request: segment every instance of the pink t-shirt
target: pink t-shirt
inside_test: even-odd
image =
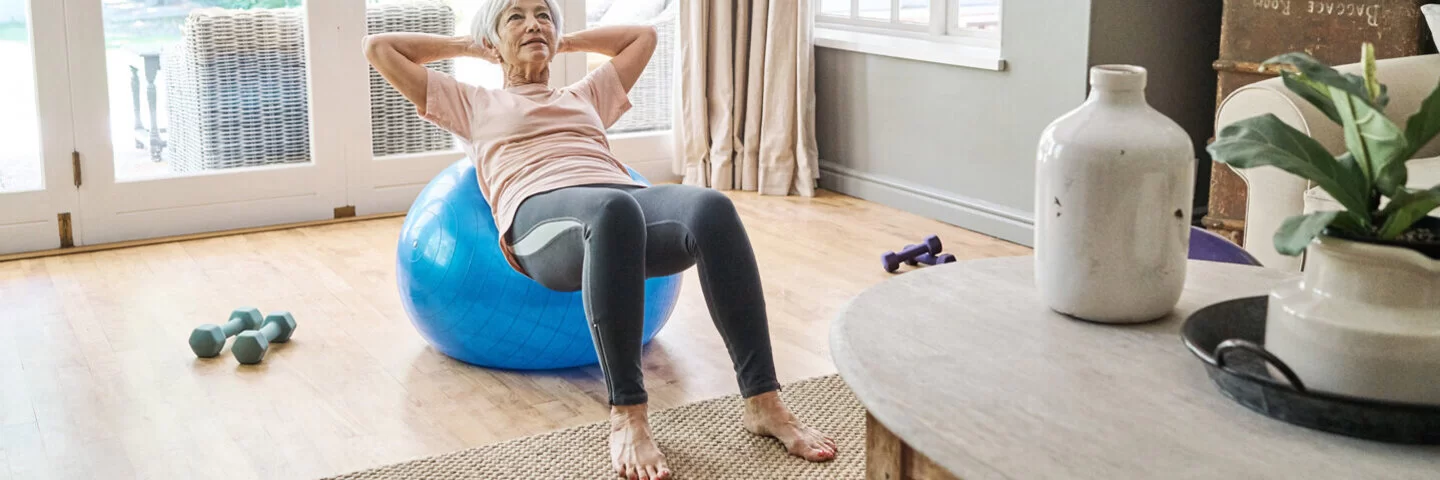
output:
[[[529,84],[493,90],[459,82],[450,75],[429,69],[426,102],[423,118],[452,133],[459,139],[466,154],[475,162],[480,190],[491,207],[505,257],[516,271],[523,271],[505,239],[519,205],[529,196],[564,187],[600,183],[639,185],[610,151],[606,131],[632,106],[612,64],[607,62],[580,80],[558,90],[542,84]]]

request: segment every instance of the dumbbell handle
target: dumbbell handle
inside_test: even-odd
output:
[[[243,318],[236,317],[238,318],[233,318],[221,326],[221,331],[227,338],[236,335],[245,329],[246,323]]]
[[[268,341],[272,341],[279,336],[280,332],[279,326],[277,322],[266,322],[258,331]]]
[[[929,247],[924,244],[918,244],[916,245],[910,245],[903,249],[898,254],[898,256],[903,259],[912,259],[921,254],[929,252]]]

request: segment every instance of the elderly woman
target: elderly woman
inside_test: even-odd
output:
[[[657,42],[652,26],[609,26],[560,36],[562,13],[552,0],[488,0],[477,11],[472,36],[446,37],[413,33],[389,33],[366,37],[365,53],[378,72],[417,107],[418,115],[455,135],[476,164],[480,189],[489,202],[502,239],[500,247],[513,268],[551,289],[581,292],[612,408],[610,446],[614,469],[625,478],[668,478],[669,472],[649,430],[641,362],[645,278],[672,275],[696,265],[711,316],[728,349],[745,402],[743,425],[752,433],[777,437],[791,453],[812,461],[830,460],[837,450],[834,441],[802,423],[780,402],[759,273],[745,230],[728,198],[714,190],[680,185],[645,186],[633,180],[609,149],[605,131],[629,109],[628,92],[648,63]],[[457,56],[476,57],[503,65],[504,89],[487,89],[463,83],[424,64]],[[557,89],[549,86],[549,64],[559,52],[597,52],[612,59],[572,85]]]

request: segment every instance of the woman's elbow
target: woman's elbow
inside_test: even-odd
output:
[[[370,63],[375,63],[387,41],[384,37],[384,34],[370,34],[363,37],[361,44],[362,52]]]
[[[658,32],[655,26],[651,25],[639,25],[640,31],[640,40],[652,45],[656,44],[658,40]]]
[[[656,28],[650,25],[637,25],[637,39],[631,44],[641,47],[646,52],[653,52],[658,44],[658,34]]]

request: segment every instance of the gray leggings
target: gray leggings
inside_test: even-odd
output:
[[[644,404],[648,398],[643,383],[641,363],[645,278],[677,274],[697,264],[701,287],[712,318],[730,354],[742,395],[749,397],[778,389],[767,323],[766,311],[757,265],[741,220],[727,196],[710,189],[679,185],[643,187],[612,185],[589,185],[563,188],[533,196],[521,203],[514,220],[511,241],[519,263],[530,277],[548,288],[559,291],[580,291],[612,405]]]

